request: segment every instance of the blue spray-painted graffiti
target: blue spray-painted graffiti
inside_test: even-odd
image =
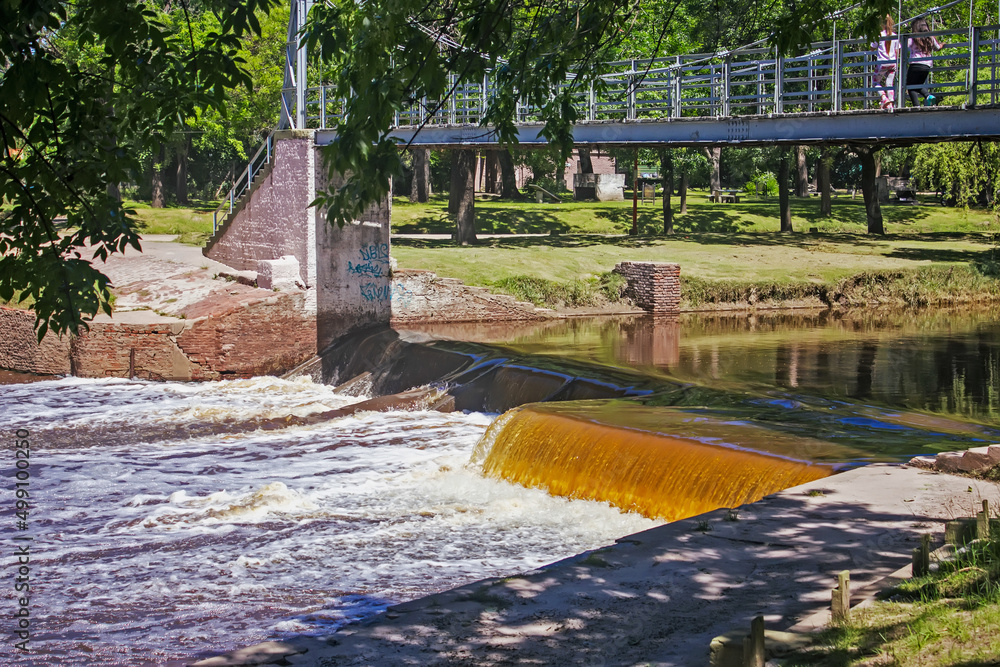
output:
[[[386,242],[362,247],[359,251],[360,261],[356,263],[348,262],[347,270],[349,274],[374,279],[384,279],[389,277],[389,246]],[[359,287],[362,298],[369,302],[383,302],[392,298],[392,286],[387,281],[381,280],[377,282],[363,282]]]
[[[360,288],[362,298],[370,302],[378,301],[381,302],[390,299],[392,290],[391,285],[380,285],[369,282],[361,285]]]
[[[369,276],[375,278],[380,278],[388,275],[388,268],[386,263],[378,263],[368,262],[355,264],[348,261],[348,272],[356,275]]]
[[[369,245],[360,249],[359,254],[362,261],[356,263],[348,262],[348,273],[356,275],[377,278],[389,276],[389,247],[387,243]]]
[[[372,244],[364,248],[360,249],[361,258],[365,261],[388,261],[389,257],[389,247],[387,243],[383,243],[379,244]]]
[[[411,305],[413,295],[412,291],[399,284],[393,284],[392,289],[392,301],[394,308],[398,308],[405,309],[410,307]]]

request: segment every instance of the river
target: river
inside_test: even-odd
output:
[[[0,414],[8,442],[17,428],[30,433],[30,516],[27,530],[17,531],[9,514],[4,535],[31,536],[31,656],[15,654],[10,641],[0,645],[0,661],[18,664],[174,665],[266,639],[305,633],[323,635],[396,602],[480,579],[528,570],[656,525],[655,521],[593,501],[567,499],[482,476],[468,457],[495,415],[476,412],[364,412],[319,424],[267,430],[234,430],[231,425],[329,410],[358,400],[306,379],[262,378],[198,384],[67,378],[1,386]],[[990,313],[958,312],[877,317],[820,315],[690,316],[675,322],[636,317],[577,320],[535,327],[436,326],[434,335],[503,345],[527,355],[554,355],[667,380],[675,378],[732,391],[816,398],[891,414],[905,408],[938,419],[957,419],[973,432],[992,438],[1000,403],[1000,321]],[[12,480],[15,470],[9,445],[4,477]],[[6,606],[14,604],[10,583],[3,592]],[[897,460],[913,452],[893,451]]]

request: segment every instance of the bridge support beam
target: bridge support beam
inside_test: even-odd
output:
[[[316,350],[320,351],[348,332],[371,325],[388,324],[391,316],[391,289],[389,246],[390,198],[372,206],[357,220],[340,228],[328,222],[325,212],[309,206],[319,192],[338,184],[339,178],[329,179],[313,131],[296,130],[276,133],[271,168],[263,172],[235,214],[209,242],[204,251],[205,255],[241,271],[257,271],[259,262],[293,255],[298,261],[306,293],[305,308],[316,317]]]

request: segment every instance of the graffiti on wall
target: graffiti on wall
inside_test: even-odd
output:
[[[389,277],[389,245],[385,243],[369,245],[360,249],[358,263],[348,261],[348,273],[359,276],[373,278]]]
[[[347,273],[367,280],[359,285],[361,297],[368,302],[384,302],[391,299],[392,286],[385,280],[372,281],[376,279],[388,279],[390,276],[389,243],[379,243],[365,246],[359,249],[358,262],[349,261],[347,267]]]

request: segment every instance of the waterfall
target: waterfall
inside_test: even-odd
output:
[[[619,402],[587,401],[574,404],[534,404],[510,410],[493,422],[471,456],[486,476],[544,489],[555,495],[608,502],[624,510],[637,512],[651,518],[681,519],[723,507],[733,507],[758,500],[765,495],[830,475],[834,466],[788,456],[788,438],[749,424],[719,420],[714,426],[710,418],[677,409],[626,408]],[[637,422],[649,422],[651,415],[661,415],[661,421],[676,422],[678,434],[664,433],[656,429],[622,427],[630,412],[637,413]],[[714,431],[726,437],[705,437],[700,434]],[[777,452],[764,448],[773,443]],[[613,410],[618,415],[607,419]]]

